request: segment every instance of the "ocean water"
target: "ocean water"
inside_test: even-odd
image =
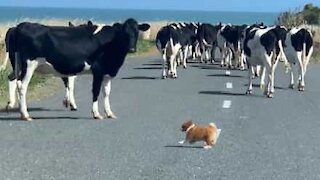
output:
[[[0,7],[0,22],[4,22],[21,21],[25,19],[63,19],[72,20],[77,19],[90,20],[88,19],[109,23],[107,22],[123,21],[128,18],[132,17],[140,21],[179,21],[189,22],[193,21],[200,22],[205,22],[215,24],[220,22],[224,23],[241,24],[250,24],[258,22],[264,22],[265,24],[272,25],[277,20],[278,13],[254,12],[239,12],[195,11],[183,11],[161,10],[128,10],[106,9],[81,9],[59,8],[36,8],[14,7]]]

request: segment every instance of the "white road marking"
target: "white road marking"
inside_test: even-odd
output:
[[[233,84],[231,82],[227,82],[226,85],[227,90],[228,89],[232,89],[233,88]]]
[[[224,100],[222,108],[223,107],[225,109],[229,109],[230,108],[232,103],[231,100]]]
[[[230,74],[231,76],[231,71],[228,70],[224,73],[229,76]]]

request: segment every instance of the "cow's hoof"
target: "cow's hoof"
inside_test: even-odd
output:
[[[246,93],[248,95],[252,94],[252,90],[247,90]]]
[[[106,118],[111,119],[117,119],[117,116],[112,113],[106,116],[108,117]]]
[[[34,120],[29,116],[25,116],[21,115],[21,120],[28,121],[30,122]]]
[[[213,147],[209,145],[207,145],[202,147],[205,149],[211,149]]]
[[[182,67],[185,69],[187,69],[187,66],[185,65]]]
[[[269,98],[273,98],[274,94],[274,93],[269,92],[271,93],[267,94],[268,99]]]
[[[100,120],[104,119],[104,117],[100,115],[97,115],[93,117],[95,118],[93,119]]]
[[[74,108],[73,105],[70,109],[70,111],[77,111],[77,108]]]
[[[294,84],[290,84],[289,87],[290,89],[294,89]]]
[[[305,90],[305,87],[303,86],[299,86],[298,90],[302,92],[303,91]]]

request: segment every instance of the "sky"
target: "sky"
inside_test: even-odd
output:
[[[77,8],[92,8],[115,9],[149,9],[172,10],[193,10],[216,11],[229,11],[262,12],[280,12],[289,10],[293,10],[297,8],[301,8],[307,3],[312,3],[317,6],[320,6],[320,0],[0,0],[0,6],[11,6],[34,7],[54,7]]]

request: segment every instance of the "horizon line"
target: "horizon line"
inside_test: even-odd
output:
[[[177,11],[184,12],[182,11],[201,12],[222,12],[241,13],[282,13],[288,11],[290,10],[282,11],[241,11],[223,10],[208,10],[190,9],[185,9],[187,10],[179,9],[160,9],[152,8],[148,9],[136,8],[109,8],[91,7],[63,7],[57,6],[53,7],[47,6],[4,6],[0,5],[0,8],[30,8],[39,9],[43,8],[50,9],[84,9],[107,10],[146,10],[165,11]]]

